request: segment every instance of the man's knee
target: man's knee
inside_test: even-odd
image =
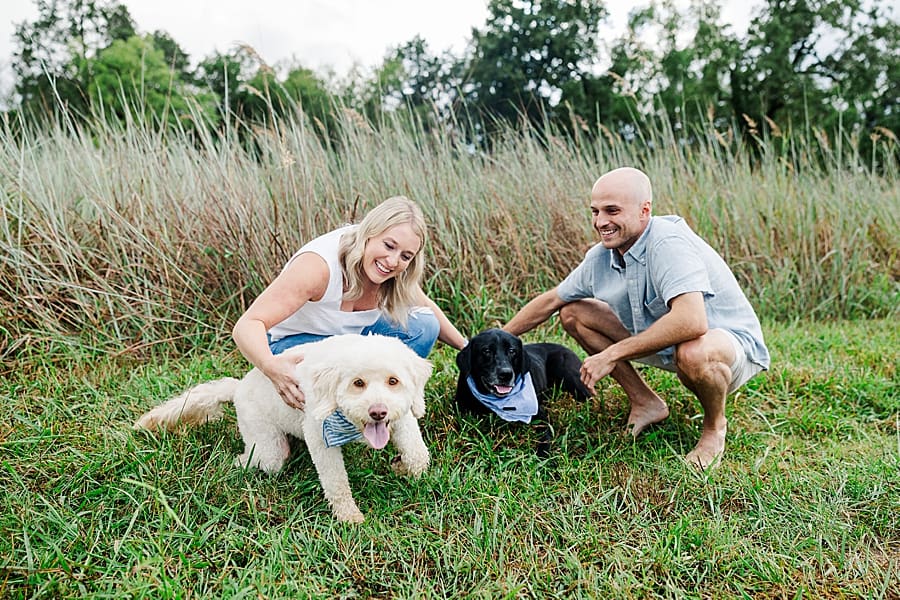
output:
[[[565,305],[559,310],[560,321],[566,331],[571,335],[581,330],[591,330],[606,336],[614,336],[621,330],[627,334],[621,322],[607,303],[594,299],[586,299],[572,302]]]
[[[571,333],[577,330],[580,321],[579,316],[580,312],[576,303],[569,303],[560,308],[559,313],[560,322],[566,332]]]
[[[675,349],[675,361],[681,371],[690,372],[702,367],[708,362],[708,356],[698,339],[694,339],[678,344]]]
[[[678,344],[675,349],[675,361],[679,375],[690,380],[700,380],[708,377],[711,370],[726,368],[730,371],[729,366],[733,360],[725,356],[723,350],[716,345],[716,337],[709,334]]]

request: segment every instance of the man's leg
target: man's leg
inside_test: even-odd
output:
[[[697,339],[679,344],[676,349],[676,362],[677,374],[682,383],[697,396],[703,410],[703,421],[701,437],[697,445],[685,458],[690,463],[705,468],[715,463],[724,452],[727,427],[725,412],[726,397],[732,377],[731,365],[735,362],[735,349],[729,333],[719,329],[713,329]]]
[[[608,305],[600,300],[586,299],[567,304],[560,311],[560,320],[566,332],[574,338],[584,350],[590,354],[597,354],[614,343],[626,338],[631,335]],[[622,387],[629,399],[631,407],[627,425],[634,438],[648,426],[663,420],[669,415],[669,409],[663,400],[652,390],[629,362],[623,361],[618,364],[610,374]]]

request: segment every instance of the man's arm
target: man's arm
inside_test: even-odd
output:
[[[625,360],[631,360],[657,352],[667,347],[700,337],[708,331],[708,325],[702,292],[690,292],[675,297],[670,302],[670,310],[645,330],[611,345],[601,352],[587,358],[582,366],[582,381],[590,388],[613,370],[618,362]]]
[[[517,313],[502,329],[517,336],[533,329],[545,321],[567,303],[559,297],[556,286],[534,298],[521,308]]]

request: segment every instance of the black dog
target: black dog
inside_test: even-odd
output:
[[[456,395],[456,401],[462,411],[480,414],[496,413],[508,421],[531,422],[532,416],[536,426],[543,428],[537,451],[540,456],[547,455],[552,434],[544,404],[555,388],[561,389],[580,401],[590,398],[592,393],[580,380],[581,361],[573,351],[563,345],[552,343],[536,343],[524,344],[518,337],[499,329],[488,329],[473,337],[465,348],[458,353],[456,360],[459,371]],[[529,391],[529,378],[534,392]]]

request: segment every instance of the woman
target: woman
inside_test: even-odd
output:
[[[241,353],[272,381],[285,403],[302,410],[305,399],[293,372],[303,356],[280,354],[290,347],[345,333],[380,334],[399,338],[422,357],[427,356],[437,339],[457,349],[465,346],[466,340],[433,301],[426,296],[420,285],[424,269],[423,249],[427,239],[425,220],[420,208],[404,196],[391,197],[371,210],[358,225],[348,225],[321,236],[304,245],[288,262],[282,271],[241,316],[233,328],[233,337]]]

